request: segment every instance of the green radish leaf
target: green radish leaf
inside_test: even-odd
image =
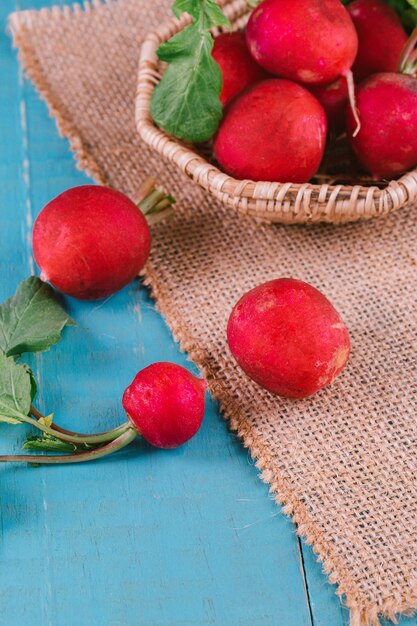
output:
[[[183,13],[187,13],[195,18],[199,8],[198,5],[199,3],[192,0],[175,0],[172,5],[171,9],[175,17],[179,19]]]
[[[158,48],[158,55],[161,60],[167,61],[169,65],[162,79],[153,92],[151,104],[151,113],[156,123],[168,132],[179,138],[187,141],[200,142],[206,141],[215,133],[222,115],[222,106],[219,99],[222,81],[220,69],[211,55],[213,41],[209,32],[199,31],[191,25]]]
[[[205,28],[212,28],[218,26],[224,26],[231,29],[231,24],[229,20],[225,15],[215,0],[199,0],[200,5],[202,14],[205,20]]]
[[[15,295],[10,298],[0,305],[0,349],[8,355],[18,357],[24,352],[35,352],[47,350],[60,340],[62,331],[65,326],[74,324],[59,302],[53,289],[36,277],[29,277],[20,284]]]
[[[229,22],[216,3],[212,0],[175,0],[172,11],[178,17],[185,11],[193,17],[193,23],[159,46],[157,53],[160,60],[167,62],[168,66],[161,80],[153,92],[151,102],[151,113],[155,122],[163,129],[182,140],[199,143],[207,140],[214,135],[222,116],[222,106],[219,98],[222,86],[222,78],[220,68],[211,55],[213,44],[213,39],[209,29],[217,25],[229,25]]]
[[[15,424],[21,423],[21,416],[26,417],[29,413],[31,403],[32,387],[31,377],[26,364],[17,364],[12,357],[8,357],[0,349],[0,421]]]
[[[187,13],[193,17],[196,22],[202,15],[206,20],[205,26],[207,29],[217,26],[225,26],[230,27],[230,23],[217,3],[213,0],[175,0],[172,6],[172,11],[177,18],[180,18],[183,13]]]
[[[41,450],[57,452],[73,452],[77,451],[77,446],[69,442],[65,442],[51,436],[41,436],[35,435],[27,438],[23,446],[23,450]]]

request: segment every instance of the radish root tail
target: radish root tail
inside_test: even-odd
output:
[[[356,123],[356,127],[353,133],[353,137],[356,137],[359,132],[361,127],[361,123],[356,103],[355,86],[352,71],[350,70],[344,74],[347,82],[348,90],[349,103]]]

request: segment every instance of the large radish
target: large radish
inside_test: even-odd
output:
[[[256,61],[269,72],[308,85],[319,85],[331,83],[340,76],[348,73],[355,59],[358,45],[357,35],[349,13],[339,0],[264,0],[251,14],[246,31],[246,37],[249,49]]]
[[[321,162],[326,140],[326,118],[323,108],[315,97],[302,86],[288,80],[273,78],[261,82],[251,87],[229,104],[214,141],[214,154],[222,169],[230,175],[240,179],[244,179],[300,183],[307,182],[316,172]]]
[[[314,287],[302,281],[289,278],[282,278],[267,282],[250,290],[237,302],[228,321],[227,334],[229,347],[238,364],[249,377],[262,387],[273,393],[290,398],[303,398],[315,393],[332,382],[344,367],[349,357],[350,343],[348,331],[340,316],[326,297]]]
[[[143,185],[144,197],[138,207],[123,193],[101,186],[85,185],[68,189],[49,202],[42,210],[35,221],[33,232],[33,247],[35,259],[41,270],[41,279],[49,282],[57,289],[65,294],[79,299],[92,300],[107,297],[127,285],[143,268],[148,258],[151,244],[151,236],[147,220],[157,219],[156,213],[162,216],[174,199],[155,189],[151,178]]]

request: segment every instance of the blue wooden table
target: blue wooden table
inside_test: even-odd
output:
[[[1,467],[0,626],[178,626],[214,624],[224,626],[347,626],[349,619],[309,548],[297,539],[292,522],[281,513],[258,476],[253,462],[222,419],[216,405],[209,400],[204,424],[198,435],[181,449],[167,452],[155,450],[140,442],[113,458],[85,465],[30,468],[24,465]],[[120,397],[136,371],[156,360],[169,360],[195,369],[181,353],[145,289],[137,282],[103,303],[83,303],[67,298],[67,307],[78,327],[66,330],[61,344],[31,361],[40,381],[39,407],[47,412],[53,411],[63,426],[84,432],[108,429],[124,420]],[[4,28],[10,11],[52,4],[49,0],[0,0],[0,299],[12,295],[19,281],[35,271],[30,239],[33,220],[46,202],[66,188],[88,182],[85,175],[77,171],[66,141],[59,138],[54,124],[31,85],[24,80]],[[1,451],[18,452],[27,432],[23,426],[1,425]],[[417,619],[403,619],[402,625],[417,626]]]

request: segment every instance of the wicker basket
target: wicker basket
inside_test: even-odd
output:
[[[167,40],[191,22],[186,16],[180,20],[173,20],[148,36],[142,47],[139,66],[138,87],[136,102],[136,122],[138,131],[143,140],[163,156],[177,165],[179,169],[213,196],[243,214],[252,216],[267,222],[286,223],[343,223],[385,215],[415,201],[417,197],[417,170],[411,171],[397,180],[366,183],[363,179],[355,180],[347,184],[335,184],[338,176],[323,176],[324,184],[312,183],[301,184],[268,182],[255,182],[248,180],[237,180],[220,171],[210,160],[210,151],[185,144],[164,132],[155,125],[150,114],[150,101],[153,89],[160,79],[164,68],[155,55],[160,43]],[[248,6],[246,0],[226,0],[222,5],[235,30],[243,28],[248,16]]]

